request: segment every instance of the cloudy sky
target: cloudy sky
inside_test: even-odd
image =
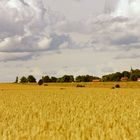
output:
[[[44,75],[56,76],[58,77],[67,74],[79,75],[82,74],[88,74],[100,76],[112,72],[127,70],[129,70],[131,66],[134,68],[140,68],[140,14],[140,0],[0,0],[0,82],[14,81],[16,76],[19,76],[32,74],[38,78]]]

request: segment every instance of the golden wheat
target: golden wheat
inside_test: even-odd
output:
[[[66,88],[37,86],[37,85],[32,86],[26,85],[1,85],[0,88],[0,140],[139,140],[140,138],[140,89],[116,89],[80,88],[70,87]]]

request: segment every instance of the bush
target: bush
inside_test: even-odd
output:
[[[76,87],[85,87],[85,85],[79,84],[78,83]]]
[[[120,88],[120,86],[121,85],[117,84],[116,83],[115,88]]]
[[[48,84],[44,84],[44,86],[48,86]]]
[[[41,78],[38,82],[38,85],[42,85],[43,84],[43,80]]]

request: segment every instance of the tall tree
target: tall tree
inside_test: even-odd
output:
[[[17,75],[15,82],[16,83],[18,83],[18,77]]]
[[[22,78],[21,76],[20,83],[27,83],[28,81],[28,80],[24,75]]]
[[[122,74],[123,77],[128,77],[129,79],[130,75],[130,72],[126,71],[123,71]]]
[[[57,82],[57,78],[55,77],[51,77],[51,82]]]
[[[36,83],[36,80],[34,76],[33,75],[29,75],[27,79],[29,83]]]
[[[57,82],[74,82],[74,78],[73,75],[64,75],[63,77],[59,78],[58,78]]]
[[[47,83],[50,82],[50,77],[48,76],[44,76],[42,77],[43,83]]]

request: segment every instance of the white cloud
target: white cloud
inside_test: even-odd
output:
[[[87,0],[89,1],[83,0],[79,1],[63,0],[61,2],[57,0],[51,0],[47,1],[39,0],[0,0],[0,60],[1,66],[5,64],[10,65],[13,70],[12,75],[17,75],[17,70],[14,74],[15,65],[20,63],[23,65],[18,69],[19,73],[28,74],[32,72],[36,75],[42,74],[43,73],[53,75],[74,74],[83,74],[85,73],[101,75],[100,74],[117,70],[126,69],[133,65],[139,67],[139,63],[140,58],[138,53],[140,49],[139,16],[140,9],[139,7],[140,3],[139,0],[119,0],[118,2],[115,0],[108,0],[108,8],[112,7],[111,12],[104,13],[104,2],[101,0]],[[7,72],[2,71],[2,73],[8,73],[9,71]],[[7,66],[2,67],[6,69]]]
[[[47,9],[46,9],[45,5],[46,3],[41,0],[30,0],[32,1],[22,0],[18,1],[18,0],[9,0],[5,1],[1,1],[0,4],[1,11],[0,14],[0,21],[1,19],[0,28],[0,52],[5,52],[5,57],[2,59],[6,61],[10,59],[7,57],[6,52],[11,54],[9,55],[14,55],[15,52],[21,53],[29,52],[33,56],[41,55],[41,51],[42,52],[53,49],[59,49],[59,45],[65,43],[65,38],[67,43],[68,39],[63,33],[58,35],[55,32],[55,26],[60,23],[64,20],[63,17],[60,16],[51,10]],[[18,59],[23,60],[24,55],[20,55],[19,54]],[[33,58],[31,57],[27,57],[28,59]],[[11,60],[15,60],[17,59],[13,59]]]
[[[38,43],[39,48],[43,48],[41,49],[45,48],[48,48],[50,44],[51,41],[52,40],[46,37],[45,37],[41,39]]]
[[[138,0],[120,0],[120,3],[119,1],[118,6],[115,12],[115,16],[121,16],[133,18],[137,18],[138,19],[139,18],[140,8],[140,1]]]
[[[14,44],[15,45],[20,43],[22,39],[20,36],[13,36],[15,37],[11,37],[5,38],[2,42],[1,40],[0,46],[0,50],[6,50],[7,48],[12,49],[12,48],[9,48]],[[14,49],[15,48],[13,48],[13,49]],[[13,50],[11,50],[11,51],[12,51]]]

